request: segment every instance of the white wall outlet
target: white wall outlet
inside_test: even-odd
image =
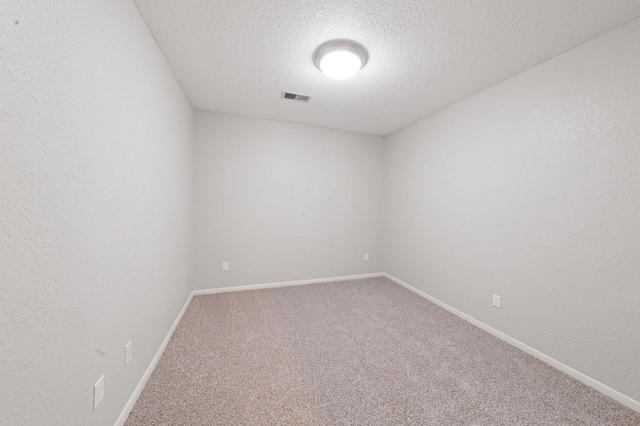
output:
[[[222,265],[222,271],[228,271],[229,269],[229,263],[227,262],[223,262]]]
[[[501,306],[501,299],[499,295],[493,294],[492,302],[494,307],[500,308]]]
[[[132,357],[132,341],[129,341],[125,347],[125,366],[129,363]]]
[[[99,379],[94,386],[93,393],[93,405],[94,411],[95,411],[100,402],[103,400],[104,396],[104,375],[102,375]]]
[[[364,254],[364,261],[369,261],[369,254]]]

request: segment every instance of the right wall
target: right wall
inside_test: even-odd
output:
[[[416,288],[633,399],[640,402],[640,47],[640,18],[384,138],[385,178],[384,271]],[[492,307],[492,294],[501,295],[502,308]]]

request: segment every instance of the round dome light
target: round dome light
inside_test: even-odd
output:
[[[365,66],[368,60],[368,52],[363,46],[353,41],[339,39],[341,40],[332,40],[324,43],[317,48],[313,55],[313,60],[317,68],[319,69],[329,77],[335,79],[346,79],[355,75],[359,70]]]

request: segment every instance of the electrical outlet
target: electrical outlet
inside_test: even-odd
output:
[[[132,357],[132,341],[129,341],[125,347],[125,366],[129,363]]]
[[[364,254],[364,261],[369,261],[369,254]]]
[[[228,271],[229,269],[229,263],[227,262],[223,262],[222,265],[222,271]]]
[[[494,307],[500,308],[501,306],[501,299],[499,295],[493,294],[493,297],[492,302]]]
[[[94,411],[95,411],[100,402],[103,400],[104,396],[104,375],[102,375],[99,379],[94,386],[93,393],[93,399]]]

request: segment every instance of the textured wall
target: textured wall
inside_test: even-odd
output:
[[[77,1],[31,1],[2,0],[0,14],[0,425],[113,425],[188,296],[193,111],[133,3],[129,0]],[[106,397],[95,413],[92,406],[92,386],[105,373]],[[133,339],[133,360],[124,367],[124,345]]]
[[[195,280],[197,289],[380,272],[382,267],[381,216],[382,169],[382,138],[345,132],[223,114],[196,112],[195,173],[195,223],[198,230],[195,241]],[[220,271],[223,260],[231,263],[229,272]],[[363,261],[364,253],[370,253],[370,262]]]
[[[640,401],[640,119],[640,50],[640,19],[617,29],[385,138],[385,270],[433,296],[634,399]],[[491,293],[502,295],[502,310],[491,307]]]

